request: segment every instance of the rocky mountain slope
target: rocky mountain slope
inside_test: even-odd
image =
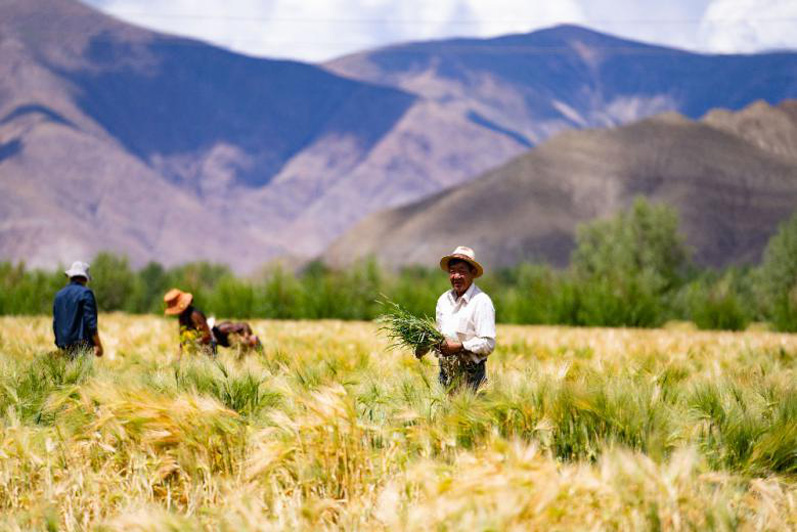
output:
[[[408,181],[406,192],[392,188],[394,201],[410,200],[470,177],[514,153],[511,143],[492,131],[434,113],[434,107],[405,92],[339,77],[313,65],[249,58],[194,41],[169,37],[128,26],[72,0],[1,0],[0,9],[0,260],[24,260],[34,266],[49,266],[108,249],[127,254],[138,264],[153,259],[169,264],[200,259],[229,263],[241,271],[251,270],[275,256],[319,250],[318,237],[297,240],[287,235],[287,226],[340,180],[356,172],[390,174],[397,182]],[[467,156],[455,171],[436,176],[419,172],[412,152],[401,155],[401,169],[392,154],[403,150],[404,136],[417,137],[418,121],[408,117],[425,115],[428,131],[455,131],[481,144],[488,155]],[[440,156],[451,150],[443,145]]]
[[[507,266],[522,260],[546,261],[564,266],[573,247],[577,224],[611,215],[640,195],[678,208],[682,229],[699,263],[715,266],[756,261],[776,227],[797,208],[797,101],[792,100],[774,107],[760,101],[738,112],[712,111],[696,122],[672,112],[614,129],[564,133],[470,183],[407,206],[374,214],[357,225],[329,249],[325,257],[331,264],[342,265],[371,254],[392,265],[433,264],[443,253],[459,244],[472,245],[489,267]]]
[[[459,39],[403,44],[344,57],[326,64],[331,71],[357,79],[394,87],[438,103],[446,109],[511,137],[530,147],[563,130],[618,125],[663,112],[673,110],[695,119],[714,108],[738,109],[760,98],[774,104],[785,98],[797,96],[797,60],[792,52],[754,55],[706,55],[621,39],[572,25],[563,25],[528,34],[511,35],[488,39]]]

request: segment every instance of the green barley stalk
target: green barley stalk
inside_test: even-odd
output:
[[[444,340],[443,335],[438,331],[434,320],[427,316],[419,317],[414,315],[398,304],[385,298],[377,302],[387,310],[375,320],[380,324],[379,330],[391,340],[390,349],[408,348],[412,350],[421,349],[427,350],[437,348]]]

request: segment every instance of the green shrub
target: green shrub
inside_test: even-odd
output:
[[[595,221],[578,227],[575,249],[571,258],[571,264],[578,275],[588,278],[605,278],[621,284],[627,279],[642,276],[649,289],[656,292],[673,288],[680,284],[689,263],[689,253],[678,230],[678,218],[675,210],[665,205],[652,205],[643,198],[637,198],[630,209],[621,211],[612,219]]]
[[[577,232],[576,247],[571,259],[572,272],[579,290],[579,306],[577,323],[587,325],[650,327],[660,325],[669,313],[665,305],[667,293],[681,286],[689,265],[689,253],[678,230],[678,217],[673,209],[663,205],[652,205],[640,197],[629,210],[619,212],[615,217],[582,225]]]
[[[67,280],[61,268],[53,272],[46,272],[39,270],[27,271],[23,262],[15,266],[9,263],[0,263],[0,314],[11,315],[48,314],[52,312],[52,302],[56,293],[66,284]]]
[[[757,280],[756,284],[760,298],[769,318],[778,329],[784,331],[797,331],[797,212],[790,219],[780,225],[776,233],[770,240],[765,250],[761,266],[757,272]]]
[[[148,312],[160,313],[163,308],[163,304],[162,297],[170,287],[167,271],[159,263],[151,262],[138,272],[138,291],[132,305],[133,311],[137,313],[150,313]]]
[[[252,283],[237,279],[231,275],[227,275],[218,280],[212,291],[207,294],[205,303],[208,309],[212,309],[213,313],[226,318],[243,319],[254,316],[256,307],[256,291]]]
[[[686,314],[700,329],[709,330],[744,330],[749,324],[753,314],[749,298],[745,292],[739,275],[734,270],[730,270],[719,278],[712,276],[703,276],[684,287],[684,296],[686,300]]]
[[[279,266],[270,273],[262,284],[256,287],[258,305],[257,310],[257,316],[279,319],[285,319],[300,318],[297,305],[302,297],[302,286],[293,274],[286,272]]]
[[[92,279],[89,285],[96,295],[98,310],[103,311],[134,310],[135,302],[138,298],[140,278],[133,272],[126,257],[119,257],[105,252],[97,255],[91,263],[91,271]]]

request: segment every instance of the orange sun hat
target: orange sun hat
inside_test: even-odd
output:
[[[166,304],[165,315],[179,315],[193,302],[193,295],[190,293],[181,291],[181,290],[175,288],[168,291],[164,296],[164,301]]]

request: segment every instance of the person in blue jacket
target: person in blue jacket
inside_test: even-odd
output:
[[[99,337],[98,328],[97,306],[94,294],[86,285],[91,279],[88,263],[76,261],[65,273],[70,283],[56,294],[53,305],[53,327],[56,346],[71,358],[93,351],[94,355],[100,358],[103,354],[103,347]]]

